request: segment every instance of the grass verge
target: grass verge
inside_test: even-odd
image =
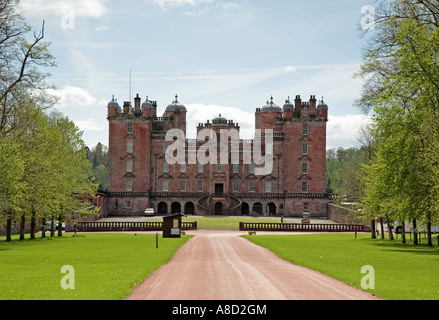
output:
[[[357,239],[351,234],[313,234],[305,235],[242,236],[245,238],[272,251],[282,258],[295,264],[307,267],[342,281],[350,285],[360,288],[362,278],[370,274],[361,274],[362,266],[373,266],[375,274],[375,290],[366,290],[383,299],[394,300],[439,300],[439,275],[437,268],[439,261],[439,247],[431,248],[425,245],[414,246],[410,244],[403,244],[397,241],[370,239],[370,235],[359,235]]]
[[[279,219],[267,219],[256,217],[255,218],[251,217],[244,217],[240,216],[238,217],[191,217],[183,218],[182,222],[192,222],[197,221],[198,229],[223,230],[239,230],[239,222],[244,222],[267,223],[281,223],[280,217]]]
[[[153,271],[170,260],[181,245],[183,245],[191,236],[184,236],[180,239],[163,239],[160,235],[158,248],[156,250],[155,235],[149,234],[66,234],[61,237],[19,241],[15,240],[9,243],[0,240],[0,300],[119,300],[125,297]],[[61,281],[68,273],[61,273],[61,268],[66,265],[74,267],[75,289],[65,290],[61,288]]]

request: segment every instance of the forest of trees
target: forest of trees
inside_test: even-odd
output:
[[[37,222],[44,228],[46,221],[51,221],[51,235],[54,235],[54,221],[64,222],[68,213],[94,214],[94,210],[86,210],[87,203],[82,199],[96,194],[98,186],[94,183],[90,162],[86,159],[87,150],[82,138],[82,133],[74,123],[60,113],[49,109],[58,102],[55,97],[48,95],[47,89],[52,87],[45,82],[48,74],[41,72],[42,68],[56,67],[54,56],[50,55],[49,44],[44,41],[44,21],[40,30],[30,35],[31,30],[18,10],[17,0],[1,0],[0,5],[0,226],[6,227],[6,241],[11,241],[12,225],[19,225],[20,233],[20,240],[24,239],[25,224],[30,222],[30,238],[34,239]],[[58,236],[62,235],[62,228],[58,229]]]
[[[338,193],[349,194],[359,200],[364,219],[370,222],[374,236],[376,217],[387,221],[389,228],[395,221],[402,226],[402,241],[405,242],[405,222],[411,222],[415,234],[421,224],[426,227],[428,244],[432,245],[431,226],[438,223],[439,217],[439,44],[439,2],[435,0],[395,0],[376,2],[373,28],[364,32],[364,38],[367,42],[363,57],[364,61],[356,77],[364,80],[363,92],[354,105],[372,117],[372,124],[365,130],[368,143],[357,150],[335,150],[328,153],[328,189]]]
[[[92,172],[95,179],[95,183],[98,184],[99,190],[107,191],[108,187],[108,148],[99,142],[97,145],[87,150],[87,158],[92,165]]]

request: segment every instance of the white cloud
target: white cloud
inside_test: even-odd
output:
[[[111,30],[110,27],[106,26],[102,26],[98,27],[94,30],[100,32],[104,31],[108,31]]]
[[[287,66],[286,68],[285,66],[285,71],[283,72],[287,73],[290,73],[296,71],[296,68],[292,66]]]
[[[359,130],[362,125],[370,122],[370,118],[361,114],[356,115],[333,116],[329,115],[328,117],[327,130],[327,149],[342,147],[345,148],[353,147],[357,146],[357,141]]]
[[[44,0],[21,0],[20,5],[25,11],[27,15],[37,16],[50,14],[58,16],[63,16],[67,14],[72,14],[76,17],[89,17],[98,18],[103,16],[107,13],[107,9],[105,5],[106,0],[52,0],[48,1]]]
[[[217,7],[218,6],[226,10],[235,9],[240,7],[240,5],[236,3],[232,2],[229,2],[225,3],[217,3]]]
[[[186,5],[189,5],[193,7],[198,6],[202,4],[211,3],[214,1],[212,0],[153,0],[153,3],[163,8],[174,7],[178,7]]]
[[[97,132],[103,132],[105,129],[106,128],[102,125],[94,121],[94,119],[90,118],[85,119],[87,120],[79,121],[74,121],[76,125],[80,130],[84,131],[88,131],[88,132],[92,131]]]
[[[249,139],[253,137],[255,129],[255,114],[244,111],[236,107],[231,107],[215,105],[195,104],[185,105],[188,111],[187,116],[187,138],[196,138],[196,128],[199,123],[204,123],[208,120],[211,121],[220,114],[227,119],[239,123],[240,129],[240,138]],[[357,139],[360,127],[364,124],[370,122],[370,118],[361,114],[356,115],[330,116],[327,125],[327,149],[342,147],[347,148],[357,146]]]
[[[255,121],[255,115],[238,109],[240,108],[215,105],[195,104],[191,104],[189,105],[185,105],[188,111],[187,116],[187,134],[188,138],[196,138],[196,128],[199,123],[206,123],[207,120],[211,121],[215,118],[219,116],[219,114],[229,120],[232,120],[240,125],[240,134],[241,138],[246,138],[251,139],[254,133]]]
[[[68,106],[73,107],[91,106],[96,105],[97,100],[93,97],[85,90],[78,87],[68,86],[62,89],[49,89],[47,93],[57,96],[60,100],[58,106],[60,107],[64,107]]]

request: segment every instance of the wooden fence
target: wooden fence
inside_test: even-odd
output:
[[[163,222],[78,222],[74,229],[75,231],[80,232],[109,232],[132,231],[163,231]],[[197,230],[197,222],[182,222],[182,230]]]
[[[240,222],[240,231],[278,231],[301,232],[364,232],[364,225],[344,224],[317,224],[283,223],[254,223]]]

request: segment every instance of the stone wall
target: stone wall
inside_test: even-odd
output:
[[[332,203],[328,203],[327,206],[327,215],[328,219],[332,220],[338,223],[347,224],[364,224],[364,222],[358,211],[353,210],[348,208],[336,205]]]

